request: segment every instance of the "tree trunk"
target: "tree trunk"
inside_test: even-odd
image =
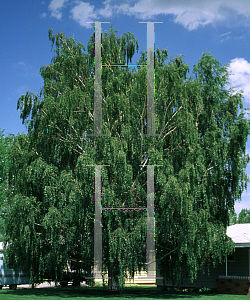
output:
[[[111,291],[119,291],[119,278],[114,266],[116,264],[112,263],[114,264],[110,264],[110,266],[108,268],[108,290]]]

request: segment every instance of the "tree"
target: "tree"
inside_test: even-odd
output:
[[[239,212],[239,216],[237,222],[238,224],[243,223],[250,223],[250,210],[246,209],[242,209],[240,213]]]
[[[41,67],[41,74],[44,79],[44,85],[39,95],[28,92],[18,100],[18,106],[23,123],[28,125],[28,135],[19,135],[15,138],[11,150],[12,163],[9,174],[9,179],[14,187],[13,193],[9,192],[5,222],[6,226],[5,241],[9,243],[6,253],[7,257],[15,256],[14,267],[22,269],[27,275],[32,283],[42,282],[44,278],[59,281],[69,258],[74,258],[78,264],[78,271],[84,269],[90,277],[93,264],[93,238],[94,204],[93,200],[94,188],[94,171],[86,167],[87,164],[94,164],[92,147],[95,141],[89,142],[84,138],[84,134],[93,120],[93,97],[94,77],[92,71],[94,58],[83,53],[84,47],[72,38],[68,39],[63,33],[54,35],[49,30],[49,37],[52,42],[52,46],[56,44],[56,55],[52,60],[51,65]],[[131,57],[131,42],[129,48],[119,54],[123,60]],[[116,149],[121,143],[116,141],[111,145],[115,147],[113,155],[116,155]],[[134,228],[142,226],[140,220]],[[121,72],[124,76],[131,77],[128,73]],[[104,43],[108,43],[107,34]],[[113,76],[109,70],[109,77]],[[104,262],[109,265],[108,261]]]
[[[194,69],[194,75],[188,78],[188,66],[181,57],[170,59],[166,50],[156,50],[155,61],[155,120],[156,134],[162,135],[145,137],[146,129],[147,72],[145,66],[131,71],[127,68],[103,67],[102,74],[103,119],[102,132],[112,136],[85,137],[85,133],[93,133],[94,76],[93,72],[94,54],[94,34],[90,37],[87,54],[83,54],[84,46],[61,33],[53,34],[50,29],[49,36],[56,53],[50,65],[41,68],[44,85],[39,95],[28,92],[17,100],[21,118],[28,126],[28,135],[17,135],[11,148],[11,165],[8,179],[14,187],[13,193],[8,194],[5,224],[5,242],[9,243],[6,256],[16,255],[15,267],[23,269],[34,283],[45,279],[60,280],[68,259],[73,256],[80,268],[91,272],[93,266],[94,218],[94,170],[86,165],[102,164],[111,166],[102,168],[102,207],[147,207],[147,174],[143,165],[163,164],[155,170],[155,221],[156,255],[162,274],[176,285],[181,283],[183,276],[194,280],[198,270],[204,271],[211,259],[216,266],[234,247],[232,240],[226,236],[226,228],[229,222],[229,212],[247,184],[247,175],[243,172],[250,158],[244,153],[249,127],[242,111],[238,117],[238,104],[242,110],[242,95],[225,89],[228,79],[227,69],[208,53],[204,54]],[[146,211],[105,211],[102,216],[103,232],[103,268],[122,288],[127,271],[131,277],[136,270],[146,267]],[[109,35],[106,31],[102,41],[102,63],[109,65],[130,61],[138,45],[136,39],[129,33],[117,38],[112,27]],[[146,65],[146,52],[142,52],[138,64]]]
[[[199,268],[203,273],[211,260],[215,266],[219,262],[233,245],[225,235],[226,229],[229,222],[229,211],[234,209],[234,201],[239,199],[244,187],[246,190],[248,180],[244,170],[250,158],[245,153],[245,147],[249,130],[249,125],[243,114],[242,95],[238,94],[232,95],[232,89],[225,90],[228,79],[227,68],[222,66],[212,55],[205,53],[194,68],[194,80],[182,83],[185,93],[181,98],[189,102],[189,108],[186,112],[186,125],[174,132],[165,146],[167,150],[164,154],[165,170],[160,170],[159,178],[156,183],[156,198],[160,198],[159,205],[156,206],[158,261],[161,261],[162,274],[167,278],[171,278],[174,284],[181,282],[183,275],[192,280],[196,278],[196,272]],[[238,116],[238,105],[242,111]],[[185,133],[189,125],[189,135]]]
[[[8,151],[10,147],[12,138],[12,134],[6,137],[4,137],[4,130],[0,130],[0,206],[1,210],[0,217],[0,242],[3,242],[4,222],[3,213],[4,215],[4,206],[6,194],[6,191],[8,187],[8,179],[7,181],[8,174],[8,170],[10,162],[9,160]]]

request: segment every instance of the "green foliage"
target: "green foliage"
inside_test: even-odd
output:
[[[75,258],[79,268],[86,270],[90,274],[93,269],[94,241],[94,169],[86,165],[111,165],[102,169],[102,207],[147,207],[147,179],[146,168],[139,166],[144,163],[150,165],[157,164],[163,167],[155,167],[155,222],[156,256],[162,274],[176,285],[180,284],[184,275],[192,280],[196,278],[198,270],[204,271],[212,263],[215,267],[233,248],[233,241],[226,236],[226,228],[229,223],[229,212],[247,185],[247,177],[244,170],[250,158],[244,152],[249,129],[249,125],[242,112],[238,115],[238,105],[242,111],[242,95],[233,93],[225,88],[228,81],[227,69],[208,53],[204,54],[195,67],[193,76],[188,78],[189,66],[183,62],[182,56],[170,59],[166,50],[156,50],[155,63],[155,114],[156,134],[162,135],[146,137],[140,134],[146,132],[147,71],[145,67],[134,69],[114,67],[102,67],[102,132],[111,136],[86,137],[86,133],[93,134],[94,86],[93,68],[94,64],[94,34],[88,42],[88,54],[83,53],[84,47],[73,38],[67,38],[62,32],[54,35],[50,29],[49,36],[56,53],[50,64],[40,69],[45,84],[37,96],[29,92],[17,100],[22,120],[28,124],[28,134],[16,136],[10,150],[9,182],[14,188],[9,190],[6,207],[5,242],[9,243],[6,256],[15,255],[15,267],[25,270],[32,282],[39,282],[46,278],[59,281],[69,258]],[[132,277],[137,269],[146,269],[146,211],[102,211],[103,235],[103,268],[122,288],[127,270]],[[138,42],[130,32],[117,39],[112,27],[109,33],[105,32],[103,39],[102,64],[128,63],[138,48]],[[146,64],[146,52],[141,52],[140,64]]]
[[[246,223],[250,223],[250,210],[246,209],[242,209],[240,213],[239,214],[238,219],[235,211],[230,211],[229,216],[230,220],[229,221],[229,225],[240,224]]]
[[[157,232],[158,260],[162,260],[162,273],[176,284],[180,283],[182,279],[182,274],[192,280],[196,278],[198,269],[204,271],[210,261],[215,265],[222,260],[223,253],[229,253],[233,246],[232,241],[225,236],[226,227],[229,223],[229,211],[234,209],[234,200],[239,199],[244,187],[246,190],[248,180],[244,170],[250,158],[244,153],[249,129],[249,125],[242,112],[238,115],[238,105],[242,109],[242,95],[238,94],[233,96],[225,87],[228,82],[228,75],[226,67],[222,67],[217,60],[210,55],[205,53],[194,68],[194,80],[185,82],[185,91],[190,97],[182,97],[191,104],[185,112],[187,117],[184,126],[174,132],[169,140],[174,141],[168,147],[163,158],[168,170],[164,177],[162,181],[157,181],[155,190],[160,200],[160,205],[156,207],[156,220],[158,224]],[[169,253],[164,257],[167,248]]]
[[[6,193],[8,186],[8,171],[10,164],[9,156],[8,152],[11,145],[12,138],[12,134],[6,137],[4,137],[4,130],[0,131],[0,242],[3,242],[4,222],[4,205],[6,198]]]
[[[231,225],[235,225],[237,222],[237,215],[235,211],[233,210],[229,212],[229,227]]]
[[[242,209],[240,213],[239,212],[239,216],[237,222],[238,224],[243,223],[250,223],[250,210],[246,209]]]
[[[84,256],[87,262],[90,263],[90,250],[83,241],[87,242],[88,238],[87,236],[91,229],[88,224],[93,222],[85,218],[87,212],[94,212],[89,201],[91,201],[93,190],[89,189],[91,191],[90,198],[86,197],[88,194],[87,190],[84,186],[84,174],[82,177],[82,182],[78,183],[70,170],[59,171],[58,167],[48,163],[34,152],[28,150],[32,149],[28,136],[18,135],[15,139],[13,144],[11,153],[13,162],[13,169],[10,169],[9,180],[13,182],[14,190],[9,192],[6,208],[8,212],[5,222],[5,237],[9,244],[7,250],[7,256],[15,256],[15,268],[21,267],[23,271],[27,274],[32,282],[42,282],[44,278],[57,281],[61,279],[63,269],[67,264],[67,260],[75,255],[79,261],[79,253]],[[90,269],[91,265],[84,265],[85,270]],[[81,191],[86,191],[84,199]]]

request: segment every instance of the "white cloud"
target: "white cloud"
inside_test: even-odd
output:
[[[26,67],[26,63],[22,62],[24,61],[20,61],[15,65],[18,66],[22,66]]]
[[[229,30],[229,32],[222,34],[221,33],[221,37],[223,37],[221,41],[222,42],[231,38],[230,37],[231,32]]]
[[[229,32],[222,34],[221,33],[221,37],[225,36],[229,36],[227,35],[231,34],[230,30]]]
[[[51,11],[51,16],[52,16],[60,20],[62,17],[61,9],[62,9],[64,5],[68,0],[52,0],[49,6],[49,10]]]
[[[102,3],[106,6],[104,8],[99,10],[98,13],[102,16],[106,18],[107,18],[111,17],[113,13],[113,8],[111,4],[110,6],[111,0],[107,0]]]
[[[243,90],[243,94],[246,100],[250,101],[249,97],[250,95],[250,62],[249,62],[243,58],[236,58],[232,60],[231,59],[230,65],[228,70],[232,73],[231,74],[229,78],[230,80],[230,84],[231,86],[236,88],[237,91],[242,90]]]
[[[41,14],[40,17],[41,18],[45,18],[47,15],[45,12]]]
[[[222,1],[212,0],[208,1],[198,0],[189,1],[183,0],[138,0],[132,7],[127,3],[128,2],[113,6],[113,11],[129,15],[133,15],[139,19],[143,19],[144,20],[156,17],[162,15],[172,15],[174,18],[174,22],[182,25],[189,30],[193,30],[197,28],[202,25],[206,25],[215,21],[216,20],[224,20],[224,15],[217,13],[220,7],[219,3]],[[110,6],[110,0],[109,3]]]
[[[238,40],[243,39],[244,35],[239,36],[233,38],[236,40]]]
[[[85,21],[94,21],[98,18],[96,13],[94,13],[94,6],[89,4],[89,3],[79,1],[77,5],[72,9],[71,10],[71,14],[73,19],[78,22],[81,26],[83,26],[87,28],[91,28],[94,26],[90,23],[85,23]]]
[[[143,20],[155,18],[161,15],[172,15],[174,22],[179,24],[190,30],[194,30],[201,26],[203,26],[220,21],[230,20],[231,14],[238,15],[242,15],[246,17],[250,16],[250,0],[240,0],[236,1],[232,0],[189,0],[191,1],[183,0],[150,0],[128,1],[120,1],[117,6],[117,1],[113,0],[114,5],[112,6],[110,1],[106,1],[110,7],[112,7],[113,12],[120,13],[127,15],[133,15],[139,19],[143,19]],[[127,3],[131,1],[131,5]]]
[[[100,17],[109,18],[118,14],[133,16],[141,20],[160,19],[161,15],[168,15],[172,17],[174,22],[184,27],[189,30],[194,30],[202,26],[224,21],[229,24],[238,17],[241,22],[246,21],[249,26],[250,8],[250,1],[248,0],[193,0],[110,0],[100,1],[103,8],[97,8],[89,2],[77,0],[70,3],[73,7],[70,12],[73,19],[81,25],[87,28],[92,28],[92,26],[84,21],[94,21],[99,19]],[[52,0],[49,6],[52,15],[58,19],[62,19],[62,8],[68,0]],[[223,34],[228,37],[230,33],[230,32]]]

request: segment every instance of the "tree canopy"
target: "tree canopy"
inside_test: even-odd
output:
[[[94,88],[94,33],[88,42],[88,53],[84,53],[85,47],[74,39],[66,37],[63,32],[55,34],[50,30],[48,36],[56,50],[51,64],[41,67],[40,71],[45,83],[38,95],[28,92],[19,98],[17,106],[22,120],[28,127],[28,135],[17,135],[10,150],[11,163],[8,180],[14,188],[8,193],[5,216],[5,241],[8,245],[6,252],[8,257],[15,257],[14,266],[24,270],[32,282],[41,282],[44,278],[59,281],[69,258],[74,258],[80,268],[92,273],[94,250],[94,168],[86,165],[110,165],[102,168],[102,206],[107,207],[147,207],[147,177],[145,165],[163,165],[155,170],[155,229],[156,257],[163,276],[172,280],[175,285],[180,284],[184,276],[195,280],[198,270],[204,271],[212,261],[215,265],[233,250],[233,241],[226,236],[226,228],[229,223],[229,211],[247,186],[248,179],[244,171],[250,159],[244,152],[250,125],[244,116],[242,94],[226,89],[229,80],[227,67],[222,65],[209,53],[205,53],[193,69],[193,74],[188,77],[189,68],[181,56],[170,59],[166,50],[156,50],[154,63],[155,71],[155,127],[157,136],[144,136],[146,129],[147,71],[145,67],[134,68],[131,73],[128,67],[102,67],[102,132],[111,136],[85,137],[93,132]],[[103,270],[116,279],[122,288],[127,271],[131,277],[137,269],[146,267],[146,211],[125,211],[104,211],[102,216],[103,234]],[[137,41],[130,32],[118,38],[113,27],[102,38],[102,64],[128,63],[139,48]],[[138,64],[146,66],[147,54],[142,51]]]
[[[237,218],[236,212],[232,212],[230,218],[230,225],[246,223],[250,223],[250,210],[245,208],[244,209],[243,208],[239,214],[238,218]]]
[[[240,213],[239,212],[239,216],[237,222],[238,223],[250,223],[250,210],[246,209],[242,209]]]
[[[4,206],[6,199],[6,192],[8,188],[8,170],[10,165],[9,154],[8,156],[8,151],[11,145],[12,137],[13,139],[12,135],[11,135],[4,137],[4,129],[0,131],[0,242],[3,242],[4,224]]]

